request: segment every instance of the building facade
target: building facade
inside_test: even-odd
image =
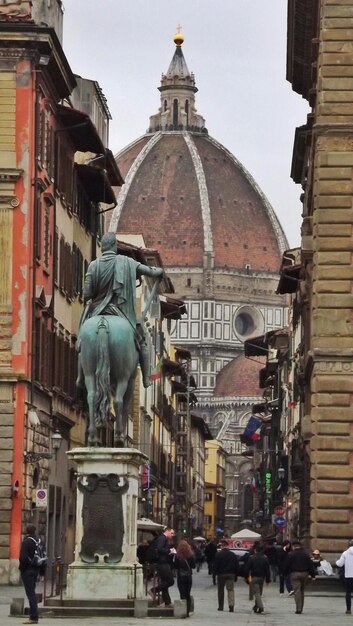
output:
[[[1,127],[0,148],[0,394],[1,401],[0,440],[1,474],[0,507],[0,581],[4,583],[18,580],[18,555],[22,535],[28,521],[34,521],[52,559],[72,560],[74,543],[74,521],[75,499],[74,470],[68,462],[65,452],[72,446],[85,444],[86,422],[75,389],[77,360],[75,346],[82,305],[83,280],[88,263],[95,257],[99,228],[101,203],[115,204],[115,197],[111,184],[119,185],[122,181],[119,171],[106,149],[106,145],[87,114],[72,107],[70,96],[78,85],[62,50],[62,2],[2,2],[0,10],[0,123]],[[110,161],[108,178],[99,163],[89,166],[88,161],[97,156]],[[107,125],[109,119],[104,96],[96,89]],[[92,176],[96,184],[90,184]]]
[[[300,310],[303,327],[300,386],[302,391],[302,413],[300,421],[300,451],[307,462],[303,463],[304,480],[310,487],[302,522],[302,533],[308,544],[331,556],[329,560],[345,549],[353,533],[352,458],[352,356],[353,344],[352,321],[352,222],[352,174],[353,152],[352,121],[352,32],[351,25],[353,6],[351,1],[331,2],[327,0],[290,0],[289,4],[288,25],[287,77],[295,91],[308,100],[310,112],[304,124],[296,130],[292,167],[292,178],[303,187],[302,262],[302,280]]]

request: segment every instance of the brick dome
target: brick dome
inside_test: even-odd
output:
[[[280,224],[270,204],[248,171],[228,150],[209,135],[203,117],[197,113],[195,106],[195,78],[186,65],[181,46],[177,45],[172,61],[161,82],[161,104],[158,113],[151,117],[148,132],[120,152],[115,158],[125,180],[118,196],[118,202],[111,219],[110,230],[121,233],[142,233],[147,247],[159,249],[166,267],[205,267],[205,256],[212,258],[211,266],[216,269],[249,269],[261,272],[278,272],[283,252],[288,246]]]
[[[254,361],[243,356],[239,356],[226,365],[217,375],[216,384],[214,392],[214,397],[252,397],[257,396],[262,397],[264,391],[259,388],[259,372],[264,367],[264,363]]]
[[[185,131],[169,132],[158,131],[142,137],[117,155],[117,163],[126,181],[119,195],[114,229],[121,233],[142,232],[147,246],[161,251],[165,266],[190,266],[203,267],[204,252],[214,253],[214,268],[250,268],[256,271],[278,271],[282,253],[285,247],[283,232],[271,206],[250,175],[230,152],[206,133]]]

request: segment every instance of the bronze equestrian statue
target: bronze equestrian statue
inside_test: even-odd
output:
[[[140,363],[144,386],[148,387],[151,383],[149,379],[150,369],[149,353],[143,329],[143,319],[139,324],[136,318],[135,302],[136,298],[136,281],[143,275],[154,277],[160,281],[163,274],[163,269],[144,265],[125,255],[117,254],[116,234],[108,233],[102,236],[101,245],[102,253],[101,257],[91,262],[86,273],[83,295],[85,307],[80,324],[77,346],[79,353],[77,387],[86,386],[89,412],[88,446],[98,445],[97,436],[97,427],[104,426],[111,417],[110,406],[112,397],[116,421],[115,446],[124,447],[128,415],[130,410],[137,364]]]

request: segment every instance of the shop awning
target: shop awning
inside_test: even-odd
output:
[[[282,270],[276,293],[281,294],[295,293],[297,290],[298,284],[300,280],[300,275],[302,267],[301,263],[296,265],[287,266]]]
[[[182,315],[186,314],[187,310],[184,301],[173,298],[164,295],[159,298],[160,299],[161,313],[163,318],[176,319],[180,319]]]
[[[58,118],[70,137],[73,144],[77,151],[86,152],[91,152],[97,154],[105,154],[105,148],[101,139],[90,117],[85,113],[67,106],[58,105]]]
[[[78,177],[82,183],[91,201],[96,203],[101,202],[108,204],[116,204],[116,197],[109,181],[107,175],[104,171],[89,165],[81,165],[77,164],[75,165]]]

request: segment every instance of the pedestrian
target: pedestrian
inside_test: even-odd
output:
[[[166,607],[171,606],[172,605],[170,595],[168,590],[174,583],[174,579],[170,564],[171,562],[171,554],[175,553],[175,549],[171,549],[170,544],[171,539],[175,536],[175,532],[172,528],[167,527],[162,534],[160,534],[155,542],[154,542],[156,554],[156,567],[159,579],[157,586],[151,588],[149,592],[154,599],[157,593],[161,592],[163,601]]]
[[[216,544],[214,540],[210,540],[206,545],[205,548],[205,552],[204,550],[206,560],[208,567],[208,574],[213,576],[213,584],[216,584],[216,579],[213,570],[213,568],[215,557],[217,553],[217,548]]]
[[[284,570],[288,555],[291,551],[291,543],[289,540],[285,540],[279,552],[278,557],[279,584],[279,589],[280,595],[284,595],[284,588],[285,586],[289,595],[293,595],[293,591],[290,579],[290,577],[284,575]]]
[[[26,535],[21,544],[19,560],[19,568],[22,580],[29,604],[29,618],[22,623],[27,624],[38,624],[39,616],[35,589],[37,580],[39,575],[39,566],[36,562],[35,555],[37,547],[36,528],[33,524],[29,524],[26,529]]]
[[[222,549],[216,554],[213,567],[213,573],[217,576],[218,594],[218,610],[223,612],[224,604],[224,586],[227,590],[229,611],[234,613],[234,582],[236,582],[239,570],[239,564],[236,555],[230,551],[227,540],[223,539],[220,543]]]
[[[193,550],[195,558],[196,566],[196,571],[199,572],[202,566],[203,560],[203,553],[200,546],[196,544],[193,545]]]
[[[186,600],[187,610],[187,616],[188,618],[191,611],[191,599],[192,577],[192,571],[195,567],[196,563],[194,552],[189,544],[186,540],[181,540],[178,545],[174,559],[174,568],[177,574],[177,584],[180,596],[180,598]]]
[[[351,614],[351,594],[353,590],[353,540],[349,540],[348,549],[342,553],[341,557],[337,560],[336,565],[340,568],[344,568],[344,578],[346,594],[346,614]]]
[[[284,575],[286,576],[290,575],[292,587],[294,592],[294,596],[296,608],[295,614],[301,614],[303,610],[305,586],[309,577],[313,580],[315,580],[315,567],[308,553],[303,549],[302,544],[298,541],[293,541],[292,545],[292,549],[286,561],[284,569]]]
[[[254,613],[263,613],[264,609],[262,598],[264,580],[268,585],[271,580],[270,568],[268,559],[263,552],[262,546],[260,544],[255,547],[255,554],[250,557],[245,568],[245,577],[248,581],[251,587],[255,602],[253,609]]]
[[[278,570],[278,549],[276,546],[276,542],[272,541],[273,542],[269,542],[265,548],[264,553],[268,560],[270,568],[271,578],[271,582],[276,582],[277,578]]]

